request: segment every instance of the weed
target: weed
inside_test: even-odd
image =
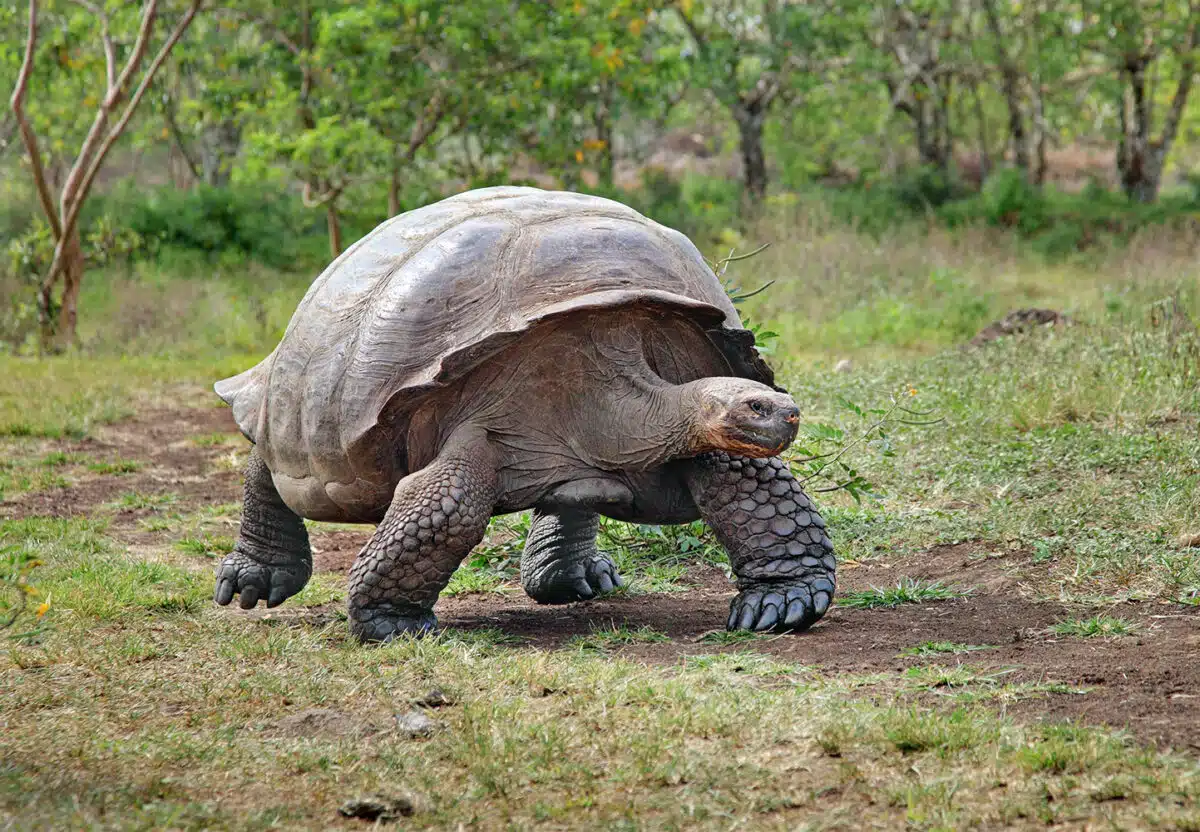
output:
[[[110,507],[121,509],[145,510],[158,511],[175,504],[179,500],[178,495],[169,493],[155,495],[136,492],[127,492],[119,497],[115,502],[111,503]]]
[[[139,471],[144,465],[144,463],[132,460],[123,460],[119,459],[110,461],[89,463],[87,466],[89,471],[103,475],[121,475],[133,473]]]
[[[1057,622],[1047,629],[1047,633],[1060,636],[1084,638],[1111,638],[1131,635],[1139,629],[1139,625],[1120,618],[1101,614],[1086,618],[1069,619]]]
[[[178,550],[187,554],[209,558],[215,558],[224,556],[233,550],[235,543],[233,538],[225,536],[218,536],[205,535],[198,537],[188,536],[178,540],[175,545]]]
[[[939,642],[927,641],[917,645],[906,648],[900,652],[900,656],[915,656],[919,657],[943,654],[959,654],[983,650],[996,649],[991,645],[972,645],[953,642]]]
[[[906,578],[899,581],[895,587],[875,588],[868,590],[846,593],[837,600],[839,606],[855,609],[894,608],[904,604],[917,604],[959,598],[969,594],[969,590],[961,591],[945,586],[939,581],[932,582]]]

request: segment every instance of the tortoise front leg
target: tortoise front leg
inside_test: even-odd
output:
[[[431,464],[400,481],[385,517],[354,563],[349,580],[349,615],[352,634],[362,642],[386,642],[403,633],[422,634],[437,626],[432,606],[463,558],[482,540],[497,498],[497,476],[486,441],[481,435],[462,438],[456,435]]]
[[[688,464],[685,476],[697,507],[728,553],[740,592],[732,601],[727,629],[793,631],[805,630],[824,615],[835,592],[835,561],[831,542],[825,532],[825,523],[781,458],[754,459],[717,452],[699,455]]]

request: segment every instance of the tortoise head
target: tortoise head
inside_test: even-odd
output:
[[[696,453],[718,450],[742,456],[763,458],[778,455],[792,443],[798,430],[799,411],[792,397],[757,382],[740,378],[710,377],[685,385],[693,389],[697,402],[692,424],[692,446]]]

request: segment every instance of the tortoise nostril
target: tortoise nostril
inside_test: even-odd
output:
[[[786,422],[790,424],[794,424],[798,422],[799,416],[799,409],[793,406],[794,407],[787,407],[781,411],[783,417]]]

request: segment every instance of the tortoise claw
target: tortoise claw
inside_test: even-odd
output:
[[[727,630],[747,630],[759,632],[798,632],[808,629],[822,617],[829,607],[833,586],[827,579],[821,578],[808,583],[788,586],[776,586],[765,592],[763,588],[751,588],[740,593],[732,600]]]

